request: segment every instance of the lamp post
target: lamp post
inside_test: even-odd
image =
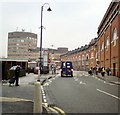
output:
[[[43,25],[42,27],[43,15],[43,9],[45,5],[48,5],[50,7],[46,10],[48,11],[52,11],[49,4],[48,3],[44,3],[42,7],[41,5],[41,27],[40,25],[41,30],[40,37],[40,59],[39,70],[38,75],[39,73],[38,78],[37,82],[38,81],[40,81],[40,76],[42,68],[42,33]]]

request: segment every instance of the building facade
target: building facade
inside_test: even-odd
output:
[[[23,32],[25,31],[20,32],[16,31],[17,32],[12,32],[8,33],[8,58],[15,59],[26,59],[28,60],[34,58],[31,54],[30,51],[31,53],[30,49],[36,49],[37,47],[37,34],[32,33],[28,32]]]
[[[120,2],[111,2],[111,3],[108,8],[108,9],[105,14],[98,28],[98,44],[100,47],[100,66],[112,68],[111,69],[114,76],[120,76]]]
[[[100,24],[98,28],[98,33],[97,31],[98,37],[96,38],[91,40],[91,42],[87,45],[83,46],[80,48],[76,49],[72,51],[70,51],[65,54],[61,55],[61,58],[63,61],[70,60],[73,62],[74,68],[75,70],[79,69],[80,70],[88,70],[88,68],[95,67],[97,66],[100,67],[110,68],[112,73],[112,75],[120,77],[120,2],[111,2]]]
[[[72,51],[68,51],[67,53],[60,56],[62,61],[66,61],[69,60],[73,62],[74,69],[77,70],[88,71],[88,69],[92,67],[96,67],[96,66],[98,63],[98,51],[97,53],[98,47],[97,43],[98,39],[97,38],[93,38],[95,39],[92,39],[90,43],[88,45],[82,46],[79,48]]]

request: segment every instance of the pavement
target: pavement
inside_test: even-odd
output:
[[[104,77],[100,74],[102,73],[98,73],[98,75],[94,74],[92,75],[99,78],[105,81],[118,85],[120,85],[120,77],[112,76],[113,75],[107,76],[107,75],[106,73]],[[78,74],[77,75],[85,76],[89,76],[88,72],[86,71],[74,71]]]
[[[25,74],[27,75],[19,78],[19,84],[20,86],[11,85],[10,87],[8,81],[4,81],[1,83],[0,83],[2,87],[2,96],[0,98],[0,106],[1,104],[0,108],[1,112],[0,110],[1,115],[17,115],[19,114],[32,115],[34,110],[33,111],[34,107],[34,97],[35,87],[34,83],[38,80],[38,76],[36,73],[36,75],[32,73],[28,74]],[[51,114],[54,112],[52,111],[43,103],[42,104],[42,113],[39,114]],[[40,79],[41,85],[44,81],[45,83],[45,80],[55,76],[56,75],[48,74],[43,74],[45,75],[41,75]],[[38,113],[36,114],[38,115]]]
[[[96,76],[105,81],[118,85],[120,85],[120,77],[112,76],[113,75],[107,76],[108,75],[102,76],[99,72],[97,76],[96,74]]]
[[[8,81],[4,81],[1,83],[0,83],[2,87],[2,96],[0,98],[0,110],[3,110],[1,111],[0,111],[2,114],[0,115],[16,115],[20,114],[31,115],[33,114],[34,100],[34,92],[35,88],[34,84],[37,80],[39,75],[31,73],[23,77],[21,77],[19,82],[20,86],[13,86],[15,85],[9,86],[9,85]],[[120,78],[119,78],[115,76],[106,76],[102,77],[101,74],[97,74],[99,75],[94,75],[97,77],[108,82],[113,83],[117,85],[120,85]],[[54,111],[51,110],[53,109],[49,109],[49,107],[44,104],[46,103],[42,103],[42,107],[43,109],[42,114],[48,114],[52,115],[53,112],[55,115]],[[42,84],[48,79],[49,79],[56,76],[54,75],[50,74],[46,74],[41,76],[40,79],[41,84]],[[77,70],[78,74],[82,74],[81,73],[84,75],[89,73],[88,72],[82,71],[78,72]]]

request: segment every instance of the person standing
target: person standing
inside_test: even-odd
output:
[[[110,68],[107,68],[106,70],[108,77],[110,74],[110,70],[111,72]]]
[[[20,66],[18,64],[15,70],[15,79],[16,81],[15,86],[19,86],[18,82],[19,84],[19,78]]]
[[[102,69],[101,73],[104,78],[105,74],[106,71],[104,67],[102,67]]]

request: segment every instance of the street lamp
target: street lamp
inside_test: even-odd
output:
[[[47,10],[48,11],[52,11],[49,4],[48,3],[44,3],[42,7],[41,5],[41,24],[40,29],[41,27],[40,40],[40,59],[39,70],[38,81],[40,81],[40,76],[42,68],[42,30],[43,28],[42,23],[43,19],[42,21],[43,17],[43,9],[45,5],[48,5],[49,6]]]

